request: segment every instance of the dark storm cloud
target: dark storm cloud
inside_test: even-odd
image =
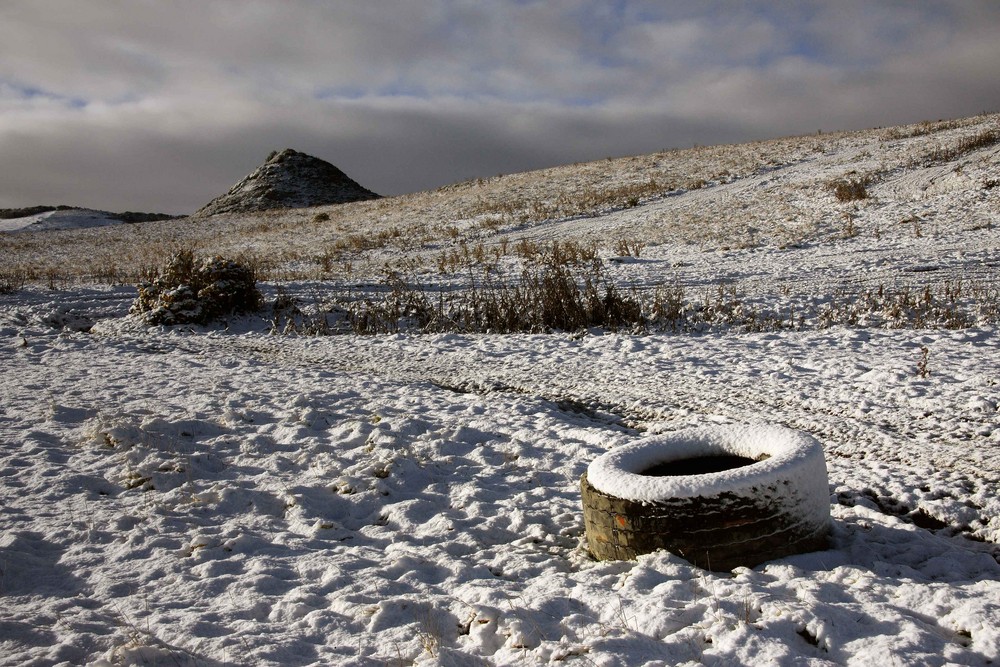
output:
[[[1000,108],[994,65],[1000,61],[1000,4],[993,2],[670,2],[559,0],[546,2],[402,1],[339,3],[310,0],[179,0],[171,3],[98,0],[8,0],[0,5],[0,207],[55,203],[176,212],[191,212],[258,165],[270,150],[289,146],[332,161],[371,189],[391,195],[461,180],[581,160],[685,146],[968,115]]]

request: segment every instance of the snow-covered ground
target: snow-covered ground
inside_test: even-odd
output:
[[[1000,340],[995,321],[957,330],[822,326],[762,333],[717,328],[698,334],[589,332],[540,335],[406,335],[317,337],[272,335],[266,316],[209,327],[148,328],[126,317],[135,289],[81,284],[56,292],[34,284],[0,298],[0,665],[96,664],[577,665],[996,664],[1000,657]],[[639,259],[605,257],[608,274],[623,285],[681,284],[692,293],[732,284],[751,302],[777,311],[830,300],[840,290],[975,282],[983,291],[996,287],[1000,223],[997,147],[965,156],[962,170],[935,165],[883,174],[866,201],[841,205],[815,187],[849,162],[821,156],[769,172],[750,171],[729,180],[586,218],[509,223],[527,238],[601,238],[630,233],[652,240]],[[630,562],[595,562],[587,555],[578,483],[589,462],[605,451],[649,434],[708,424],[781,424],[816,437],[825,451],[833,522],[831,549],[726,572],[703,571],[666,552]],[[329,283],[298,281],[279,286],[311,308],[322,302]],[[94,252],[102,234],[53,236],[58,252]],[[171,222],[128,226],[122,237],[148,239]],[[764,227],[769,211],[776,219],[792,210],[807,216]],[[35,252],[38,235],[4,247]],[[876,139],[871,154],[904,145]],[[370,205],[391,216],[392,199]],[[276,234],[280,219],[262,218]],[[861,161],[856,143],[841,141]],[[264,286],[273,302],[278,284]]]
[[[513,664],[574,660],[580,664],[793,663],[985,664],[1000,657],[1000,497],[1000,430],[998,426],[1000,339],[993,330],[949,332],[848,330],[753,335],[427,336],[287,338],[247,332],[126,331],[109,319],[88,334],[50,328],[41,320],[74,322],[64,306],[41,302],[4,319],[1,430],[3,490],[1,653],[4,664],[79,664],[103,658],[114,664]],[[761,420],[802,429],[820,439],[826,449],[834,524],[832,549],[727,573],[706,573],[665,552],[625,563],[591,562],[583,544],[578,479],[594,456],[647,432]],[[128,295],[114,291],[81,294],[81,303],[108,316]],[[931,350],[927,377],[917,375],[921,344]]]
[[[45,231],[75,229],[85,229],[110,225],[117,225],[122,224],[121,218],[107,212],[88,209],[70,209],[68,210],[53,210],[21,217],[6,219],[0,219],[0,232],[27,231]]]

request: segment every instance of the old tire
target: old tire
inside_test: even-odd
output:
[[[820,444],[810,436],[782,427],[756,425],[703,428],[650,437],[605,453],[590,464],[581,481],[586,534],[590,552],[599,560],[628,559],[663,548],[703,568],[722,571],[739,566],[751,567],[774,558],[827,548],[830,518],[827,469]],[[757,462],[718,472],[669,476],[651,476],[642,472],[695,457],[743,457]]]

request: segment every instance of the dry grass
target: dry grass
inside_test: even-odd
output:
[[[297,310],[294,316],[278,317],[273,327],[276,332],[308,334],[355,333],[359,334],[452,332],[495,333],[578,331],[595,327],[609,330],[693,332],[717,330],[755,332],[850,326],[885,328],[960,328],[1000,323],[1000,291],[993,285],[956,282],[929,284],[919,288],[879,288],[792,300],[764,295],[749,303],[732,285],[721,285],[694,297],[676,282],[641,290],[624,290],[606,277],[604,263],[588,248],[560,242],[547,245],[523,244],[520,271],[503,270],[496,262],[477,263],[472,250],[459,260],[457,272],[466,276],[465,283],[445,288],[439,284],[423,285],[419,280],[391,271],[386,274],[379,290],[366,290],[363,295],[344,294],[332,298],[312,318]],[[780,313],[763,304],[788,303]],[[329,326],[331,315],[341,326]]]
[[[596,255],[596,250],[569,243],[555,242],[547,246],[536,248],[518,276],[504,276],[495,265],[483,266],[478,274],[472,274],[471,285],[448,294],[440,289],[426,288],[392,271],[385,276],[382,296],[343,301],[338,305],[346,311],[351,331],[363,334],[392,333],[408,330],[424,332],[456,331],[497,333],[571,331],[594,327],[618,329],[631,327],[643,323],[642,308],[634,297],[623,293],[605,277],[602,264]],[[468,255],[466,268],[477,267],[474,255]]]
[[[939,132],[956,129],[962,126],[961,120],[940,120],[935,122],[928,121],[924,121],[914,126],[908,126],[891,128],[883,134],[882,141],[896,141],[916,137],[925,136]]]
[[[995,145],[1000,141],[1000,132],[991,129],[981,131],[968,137],[964,137],[950,145],[938,147],[923,156],[924,164],[939,164],[952,161],[974,151]]]
[[[639,258],[646,244],[642,241],[634,238],[623,238],[616,239],[613,247],[616,254],[620,256]]]
[[[928,284],[919,288],[887,288],[883,286],[858,293],[837,295],[817,310],[817,325],[823,327],[838,325],[857,326],[871,326],[890,329],[908,328],[923,329],[958,329],[1000,322],[1000,291],[995,286],[957,281],[947,281],[939,284]]]
[[[881,167],[859,175],[855,172],[834,181],[829,185],[838,201],[845,202],[857,201],[867,199],[869,195],[868,188],[886,179],[900,167],[909,169],[942,164],[956,160],[974,151],[1000,143],[1000,131],[988,127],[944,145],[938,145],[930,150],[911,157],[900,164],[892,163],[884,163]],[[893,128],[882,137],[884,141],[921,137],[965,127],[968,122],[977,119],[967,119],[963,121],[940,121],[936,123],[923,123],[913,128]]]
[[[37,278],[37,277],[27,270],[14,268],[10,269],[0,270],[0,295],[5,294],[10,294],[18,291],[23,288],[26,283]]]
[[[864,178],[854,178],[835,181],[830,186],[837,200],[841,202],[847,202],[866,199],[868,198],[867,186],[869,185],[870,179],[866,177]]]
[[[615,210],[637,207],[642,202],[676,189],[673,184],[663,183],[651,177],[648,181],[630,183],[623,185],[598,185],[580,192],[562,193],[553,198],[543,198],[549,193],[539,193],[541,198],[532,198],[484,197],[458,214],[463,218],[483,218],[481,224],[487,228],[498,229],[506,224],[536,222],[575,217],[589,217]]]

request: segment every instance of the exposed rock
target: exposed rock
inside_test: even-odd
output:
[[[292,149],[287,149],[271,154],[262,165],[230,189],[228,193],[213,200],[198,211],[195,215],[203,216],[225,213],[256,211],[283,208],[300,208],[350,202],[376,198],[380,196],[361,186],[332,164]]]

